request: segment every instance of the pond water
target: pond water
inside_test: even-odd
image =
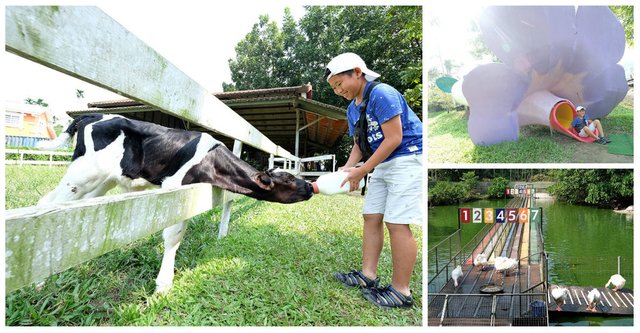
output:
[[[618,271],[618,256],[620,256],[620,272],[627,280],[625,288],[633,289],[633,218],[629,215],[619,214],[607,209],[570,205],[548,200],[537,200],[534,205],[543,208],[542,230],[545,243],[545,249],[549,257],[549,279],[551,284],[604,287],[610,276]],[[454,232],[458,226],[458,207],[505,207],[507,200],[482,200],[463,204],[459,206],[444,206],[430,207],[428,211],[428,250]],[[562,316],[551,318],[551,325],[564,326],[574,325],[579,326],[628,326],[633,325],[632,317]],[[462,244],[466,244],[482,227],[482,224],[462,224]],[[429,267],[430,274],[433,267]]]

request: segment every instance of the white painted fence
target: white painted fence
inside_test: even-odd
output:
[[[50,166],[55,165],[66,165],[71,163],[69,158],[69,161],[53,161],[53,156],[73,156],[72,152],[43,151],[34,150],[13,149],[5,149],[5,154],[19,154],[19,159],[6,159],[5,155],[5,164],[12,165],[17,164],[22,165],[26,164],[39,165],[46,165]],[[25,160],[23,155],[48,155],[50,159],[46,160]]]
[[[239,153],[242,143],[248,144],[272,155],[297,160],[291,153],[276,145],[245,120],[156,52],[99,9],[95,7],[57,6],[6,6],[5,11],[5,42],[6,50],[43,65],[157,108],[163,112],[235,139],[234,152]],[[77,201],[49,209],[38,209],[34,207],[5,211],[6,228],[5,239],[6,248],[5,293],[15,290],[136,240],[222,204],[227,222],[221,222],[219,237],[226,234],[231,196],[209,185],[189,185],[175,190],[160,190]]]

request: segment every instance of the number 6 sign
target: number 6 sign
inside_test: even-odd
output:
[[[519,211],[518,218],[518,222],[521,223],[528,223],[529,221],[529,208],[520,208]]]

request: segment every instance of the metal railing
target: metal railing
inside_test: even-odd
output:
[[[546,299],[546,293],[519,293],[517,294],[429,294],[429,315],[428,326],[548,326],[548,315]]]
[[[5,149],[5,163],[10,165],[15,164],[21,165],[25,164],[42,165],[66,165],[71,163],[71,156],[73,156],[73,152],[47,151],[32,150],[18,149]],[[25,160],[24,157],[26,155],[47,155],[49,156],[48,160]],[[54,161],[53,156],[69,156],[68,161]],[[18,159],[7,159],[6,156],[8,154],[18,154]]]

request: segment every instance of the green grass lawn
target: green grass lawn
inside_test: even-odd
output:
[[[428,112],[428,158],[430,163],[561,163],[584,162],[611,162],[632,163],[634,157],[608,154],[606,147],[595,144],[583,143],[558,133],[551,133],[549,127],[539,125],[527,126],[520,129],[520,135],[517,141],[507,142],[486,146],[475,146],[469,136],[467,129],[467,119],[464,112],[456,111],[448,112]],[[606,134],[626,133],[633,136],[633,109],[632,104],[623,103],[615,108],[602,122]]]
[[[332,272],[360,267],[362,226],[361,210],[363,197],[351,195],[317,196],[308,201],[290,205],[263,202],[243,197],[233,204],[229,235],[218,241],[217,236],[221,208],[192,219],[176,258],[176,272],[173,289],[165,296],[154,295],[155,279],[160,266],[163,250],[161,232],[48,278],[42,290],[38,291],[32,286],[7,294],[5,300],[5,325],[86,325],[131,326],[148,325],[179,326],[422,326],[422,228],[413,227],[419,255],[412,279],[412,287],[417,306],[408,310],[380,310],[363,299],[359,290],[347,289],[333,279]],[[6,166],[6,184],[7,209],[35,204],[40,196],[54,187],[62,176],[65,168],[33,166]],[[387,234],[379,266],[379,275],[384,285],[391,282],[391,257]]]

